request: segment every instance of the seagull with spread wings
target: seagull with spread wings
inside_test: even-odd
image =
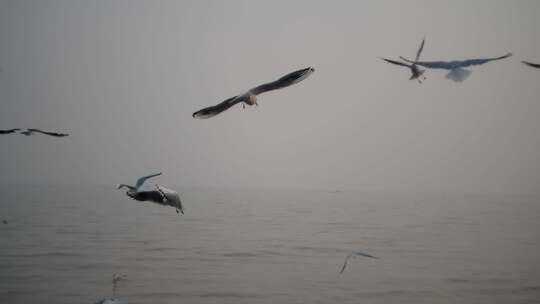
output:
[[[256,104],[258,107],[257,99],[257,95],[270,91],[284,88],[299,82],[305,79],[316,70],[311,67],[295,71],[284,76],[273,82],[263,84],[251,89],[244,93],[227,99],[219,104],[202,109],[192,114],[194,118],[206,119],[214,116],[228,109],[238,103],[242,103],[244,109],[246,104],[251,106]]]
[[[161,175],[163,173],[159,173],[153,174],[146,176],[140,177],[137,181],[135,186],[124,184],[118,184],[116,189],[128,188],[126,195],[135,200],[140,201],[150,201],[161,205],[165,205],[170,206],[176,208],[176,212],[184,214],[182,203],[178,193],[175,191],[156,184],[156,190],[146,191],[142,191],[142,187],[147,179]]]
[[[349,259],[353,257],[357,257],[359,256],[371,258],[375,259],[379,259],[380,258],[358,251],[354,251],[346,257],[343,265],[340,271],[340,274],[343,273],[347,265]]]
[[[540,64],[533,63],[525,61],[523,61],[521,62],[531,67],[538,68],[540,68]]]
[[[412,80],[417,79],[418,83],[422,83],[421,78],[424,80],[427,78],[424,75],[425,70],[418,67],[417,64],[413,63],[412,64],[385,58],[380,58],[383,60],[389,63],[409,68],[412,74],[409,80]],[[425,37],[422,41],[417,53],[415,61],[418,61],[419,58],[423,49],[425,42]]]
[[[445,69],[450,71],[445,77],[456,82],[461,82],[468,78],[471,75],[472,71],[463,68],[478,65],[482,65],[492,61],[501,60],[512,56],[512,52],[507,54],[499,57],[489,58],[469,59],[465,60],[443,61],[413,61],[400,56],[401,59],[414,64],[433,69]]]

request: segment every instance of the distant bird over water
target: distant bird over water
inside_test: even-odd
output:
[[[63,133],[59,133],[53,132],[43,131],[39,129],[27,129],[13,128],[15,129],[0,130],[0,134],[6,134],[17,133],[22,134],[28,136],[34,135],[34,133],[39,133],[56,137],[65,137],[69,135],[70,134]]]
[[[521,62],[531,67],[538,68],[540,68],[540,64],[533,63],[525,61],[523,61]]]
[[[450,71],[445,77],[456,82],[461,82],[468,78],[471,75],[472,71],[463,68],[476,65],[481,65],[492,61],[501,60],[513,55],[509,53],[500,57],[477,59],[458,60],[450,61],[412,61],[400,56],[400,58],[410,63],[413,63],[427,68],[436,69],[445,69]]]
[[[117,185],[117,189],[120,189],[124,187],[128,188],[126,194],[133,199],[140,201],[150,201],[162,205],[167,205],[176,208],[176,212],[184,214],[181,200],[177,192],[159,185],[156,185],[156,190],[146,191],[141,191],[142,186],[147,179],[161,175],[163,173],[157,173],[146,176],[140,177],[137,181],[135,186],[125,185],[127,184],[121,184]]]
[[[409,80],[412,80],[417,79],[419,83],[423,83],[422,82],[420,78],[426,79],[427,78],[423,75],[425,71],[425,70],[418,68],[418,66],[414,63],[411,64],[385,58],[380,58],[383,60],[389,63],[409,68],[412,74]],[[425,37],[422,41],[415,58],[415,63],[419,58],[423,49],[425,42]]]
[[[257,99],[257,95],[266,92],[283,88],[294,84],[306,79],[309,75],[315,71],[315,69],[311,67],[299,70],[298,70],[288,74],[273,82],[263,84],[251,89],[244,93],[227,99],[219,104],[202,109],[192,114],[194,118],[206,119],[214,116],[228,109],[238,103],[243,102],[243,106],[245,109],[245,104],[252,106],[253,104],[258,106]]]
[[[355,257],[359,256],[371,258],[378,259],[380,258],[358,251],[354,251],[356,252],[353,252],[346,257],[343,265],[340,271],[340,274],[343,273],[347,265],[348,261],[351,257]]]

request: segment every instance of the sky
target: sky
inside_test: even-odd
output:
[[[158,181],[170,187],[278,187],[333,190],[428,191],[539,193],[540,180],[540,71],[521,65],[520,60],[540,62],[539,1],[478,0],[474,1],[312,1],[110,1],[44,0],[12,1],[0,0],[0,128],[39,128],[72,134],[68,137],[5,135],[0,138],[0,184],[112,184],[134,182],[137,177],[158,171],[165,173]],[[413,57],[423,36],[426,40],[422,60],[446,60],[499,56],[512,51],[512,58],[472,68],[473,74],[463,83],[450,82],[441,70],[427,70],[424,84],[409,80],[409,70],[385,63],[378,58]],[[208,120],[192,119],[193,112],[243,92],[252,87],[309,65],[317,71],[299,84],[259,96],[259,107],[236,107]]]

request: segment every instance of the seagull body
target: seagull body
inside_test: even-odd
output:
[[[533,63],[525,61],[523,61],[521,62],[531,67],[538,68],[540,68],[540,64]]]
[[[343,273],[347,265],[348,261],[351,257],[355,257],[359,256],[371,258],[375,259],[379,259],[380,258],[358,251],[354,251],[356,252],[353,252],[346,257],[343,265],[340,271],[340,274]]]
[[[149,191],[140,191],[145,181],[150,178],[161,175],[163,173],[157,173],[146,176],[144,176],[138,179],[135,186],[125,184],[121,184],[117,185],[117,189],[128,188],[126,195],[135,200],[140,201],[148,201],[156,203],[161,205],[165,205],[170,206],[176,208],[176,212],[184,214],[181,200],[177,192],[175,191],[156,184],[156,189]]]
[[[192,114],[194,118],[204,119],[212,117],[228,109],[238,103],[243,103],[244,109],[246,104],[250,106],[257,105],[257,95],[261,94],[268,91],[280,89],[292,85],[301,81],[308,77],[312,73],[316,70],[311,67],[299,70],[298,70],[288,74],[273,82],[263,84],[251,89],[246,92],[227,99],[219,104],[202,109]]]
[[[499,57],[489,58],[471,59],[465,60],[443,61],[414,61],[401,57],[399,57],[407,62],[419,65],[427,68],[436,69],[442,69],[449,70],[449,73],[445,77],[457,82],[461,82],[469,77],[472,71],[463,68],[476,65],[481,65],[489,62],[504,59],[509,57],[513,55],[510,53]]]
[[[17,133],[22,134],[26,136],[30,136],[35,134],[33,133],[39,133],[56,137],[64,137],[69,135],[70,134],[63,133],[59,133],[53,132],[43,131],[39,129],[27,129],[13,128],[15,129],[1,130],[0,129],[0,134],[6,134]]]
[[[412,63],[407,63],[389,59],[385,58],[380,58],[383,60],[389,63],[409,68],[412,74],[409,80],[412,80],[417,79],[419,83],[422,83],[421,78],[425,79],[427,78],[423,75],[425,71],[425,70],[419,68],[414,62]],[[420,46],[417,52],[415,61],[418,61],[419,58],[423,49],[425,42],[425,37],[422,41]]]

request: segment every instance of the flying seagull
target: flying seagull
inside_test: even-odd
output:
[[[310,67],[295,71],[284,76],[273,82],[263,84],[251,89],[244,93],[227,99],[219,104],[202,109],[192,114],[194,118],[206,119],[214,116],[228,109],[238,103],[243,102],[243,106],[245,109],[245,104],[252,106],[253,104],[258,106],[257,99],[257,95],[268,91],[280,89],[295,84],[305,79],[316,70],[311,67]]]
[[[504,59],[513,55],[510,53],[499,57],[462,60],[446,61],[412,61],[400,56],[400,58],[410,63],[413,63],[427,68],[436,69],[445,69],[450,71],[445,77],[456,82],[461,82],[468,78],[472,72],[463,68],[476,65],[481,65],[492,61]]]
[[[348,261],[351,257],[355,257],[360,256],[377,259],[379,258],[359,251],[354,251],[356,252],[353,252],[346,257],[343,265],[340,271],[340,274],[343,273],[347,265]]]
[[[141,191],[142,186],[147,179],[161,175],[163,173],[157,173],[146,176],[140,177],[137,181],[135,186],[132,186],[124,184],[118,184],[116,189],[120,189],[124,187],[128,188],[126,194],[133,199],[140,201],[150,201],[162,205],[167,205],[176,208],[176,212],[184,214],[181,200],[177,192],[175,191],[156,184],[156,189],[149,191]]]
[[[523,61],[521,62],[531,67],[538,68],[540,68],[540,64],[533,63],[525,61]]]
[[[383,60],[389,63],[409,68],[412,74],[409,80],[412,80],[417,79],[419,83],[422,83],[421,78],[425,80],[427,78],[423,75],[425,71],[425,70],[418,68],[417,64],[413,63],[412,64],[385,58],[380,58]],[[417,53],[416,57],[415,62],[418,61],[419,58],[423,49],[425,41],[425,37],[422,41]]]
[[[70,134],[63,133],[59,133],[53,132],[43,131],[39,129],[27,129],[13,128],[15,129],[1,130],[0,129],[0,134],[4,134],[17,133],[22,134],[28,136],[34,135],[34,133],[40,133],[56,137],[65,137],[69,135]]]

